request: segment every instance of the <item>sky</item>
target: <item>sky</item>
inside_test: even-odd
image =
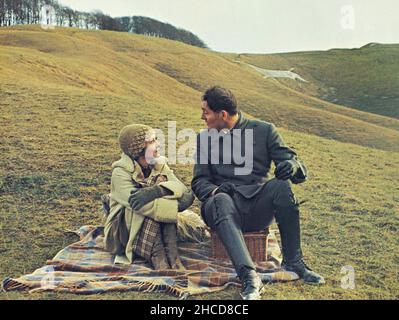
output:
[[[333,48],[357,48],[371,42],[388,43],[399,43],[399,0],[238,0],[83,0],[59,0],[60,3],[76,10],[85,11],[99,10],[114,17],[140,15],[150,17],[190,31],[202,39],[212,50],[224,52],[247,53],[268,53],[302,51],[319,50],[327,50]]]

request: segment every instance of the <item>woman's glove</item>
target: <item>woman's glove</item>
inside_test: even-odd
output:
[[[178,199],[178,212],[181,212],[189,208],[192,204],[194,200],[194,196],[192,191],[191,190],[189,191],[184,193],[181,198]]]
[[[132,209],[132,210],[136,211],[141,209],[142,207],[158,198],[160,198],[167,195],[171,195],[172,191],[169,190],[160,186],[156,185],[156,186],[149,187],[132,190],[128,201]]]

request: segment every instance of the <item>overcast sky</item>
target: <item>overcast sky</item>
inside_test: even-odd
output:
[[[189,30],[198,36],[212,49],[218,51],[243,53],[247,52],[258,53],[289,52],[307,50],[324,50],[332,48],[350,48],[359,47],[370,42],[393,43],[399,43],[399,0],[238,0],[59,0],[60,3],[81,11],[90,11],[98,9],[114,17],[121,16],[144,15]]]

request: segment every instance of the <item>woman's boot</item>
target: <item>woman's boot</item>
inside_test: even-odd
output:
[[[158,234],[153,245],[151,253],[150,261],[152,265],[155,270],[168,269],[170,269],[170,266],[168,262],[166,254],[164,245],[162,241],[161,233],[159,231]]]
[[[177,225],[174,223],[163,223],[162,228],[163,240],[165,245],[166,255],[169,263],[172,269],[185,270],[185,268],[180,258],[178,253],[177,238]]]

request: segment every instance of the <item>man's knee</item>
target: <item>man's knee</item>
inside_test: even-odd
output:
[[[287,188],[291,188],[292,186],[292,184],[290,180],[289,179],[285,180],[283,180],[275,178],[271,180],[274,182],[274,186],[278,189],[279,189],[283,190]]]
[[[221,222],[225,220],[232,219],[239,224],[239,214],[236,208],[233,200],[228,194],[224,193],[219,193],[209,198],[204,205],[202,209],[202,215],[207,225],[213,229]]]
[[[295,204],[297,204],[297,198],[296,198],[292,188],[292,184],[290,180],[282,180],[275,178],[270,181],[271,184],[272,182],[271,188],[273,191],[274,196],[273,199],[273,203],[278,206],[289,206]]]

